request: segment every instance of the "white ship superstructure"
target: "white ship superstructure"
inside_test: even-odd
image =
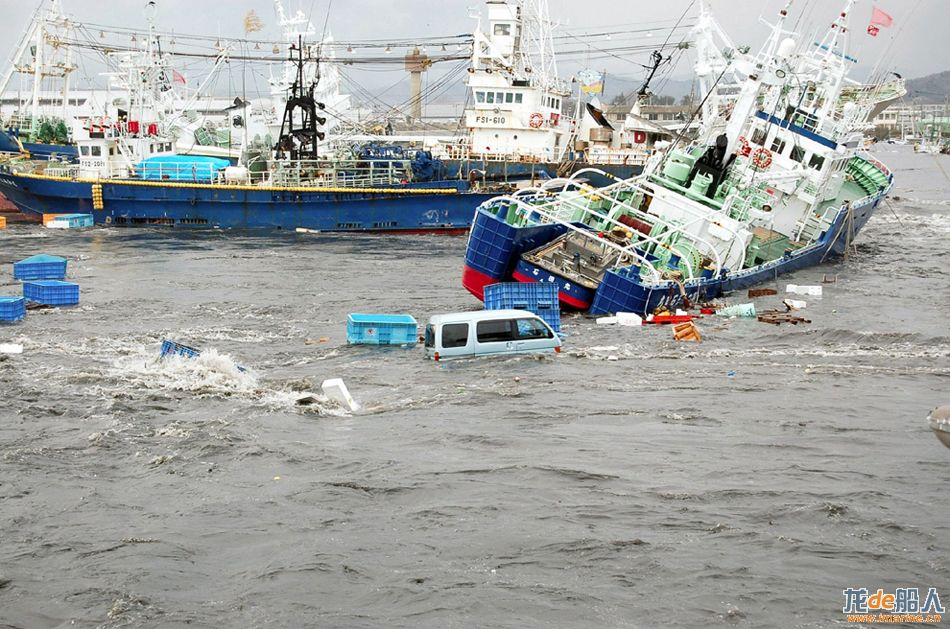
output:
[[[487,1],[487,19],[483,25],[481,18],[475,31],[471,66],[469,70],[468,85],[471,91],[472,107],[465,112],[465,123],[470,135],[469,151],[471,155],[489,158],[530,159],[549,162],[558,160],[566,147],[571,124],[562,114],[564,103],[570,92],[557,76],[546,0],[529,0],[507,1]]]

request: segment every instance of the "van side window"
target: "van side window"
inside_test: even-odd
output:
[[[540,321],[536,319],[518,319],[516,321],[519,339],[529,339],[552,338],[552,332]]]
[[[428,324],[425,329],[424,342],[424,347],[434,347],[435,343],[433,330],[433,326],[430,324]]]
[[[442,347],[446,348],[463,347],[467,345],[469,327],[468,323],[456,323],[454,324],[444,324],[442,327]]]
[[[506,320],[491,320],[479,321],[476,328],[477,334],[477,339],[479,343],[492,342],[502,342],[514,340],[513,320],[504,319]]]

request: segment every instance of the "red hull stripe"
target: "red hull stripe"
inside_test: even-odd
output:
[[[480,300],[484,301],[484,287],[500,282],[504,280],[491,277],[466,265],[463,267],[462,282],[463,287]]]
[[[573,308],[580,310],[587,310],[592,303],[583,301],[565,293],[564,291],[559,291],[558,296],[560,301]],[[537,280],[516,271],[513,274],[513,279],[523,283],[532,283],[537,282]]]

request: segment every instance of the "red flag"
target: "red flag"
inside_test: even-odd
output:
[[[876,26],[872,24],[867,27],[867,33],[872,36],[876,37],[880,30],[877,26]]]
[[[870,23],[872,25],[883,27],[891,27],[893,20],[890,15],[876,7],[873,7]]]
[[[180,83],[184,85],[187,83],[185,77],[180,73],[176,70],[172,69],[172,78],[174,82]]]

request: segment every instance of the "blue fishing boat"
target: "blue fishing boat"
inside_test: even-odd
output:
[[[751,55],[730,44],[704,7],[696,24],[697,72],[705,93],[700,134],[691,144],[677,142],[650,160],[642,176],[597,188],[584,183],[584,171],[483,203],[477,210],[467,245],[462,285],[480,299],[487,284],[508,281],[556,283],[563,306],[598,314],[623,311],[647,315],[659,309],[710,300],[845,253],[892,187],[893,175],[880,161],[859,152],[868,120],[904,92],[902,82],[855,88],[844,81],[852,61],[846,53],[850,0],[820,43],[798,43],[785,28],[787,12],[783,10],[760,53]]]
[[[300,228],[319,231],[464,232],[470,225],[475,207],[492,195],[470,191],[468,181],[425,180],[414,171],[412,160],[376,155],[324,158],[318,152],[318,143],[324,140],[324,105],[315,99],[315,83],[308,83],[304,65],[316,61],[311,48],[300,40],[290,48],[297,73],[284,112],[280,135],[270,151],[236,166],[221,158],[177,154],[162,112],[163,56],[152,34],[154,27],[150,19],[150,37],[143,53],[126,53],[120,66],[129,98],[125,107],[85,123],[76,142],[79,151],[78,164],[66,159],[35,160],[20,156],[7,157],[0,165],[0,191],[23,212],[92,214],[96,223],[122,226],[163,225],[193,228]]]

